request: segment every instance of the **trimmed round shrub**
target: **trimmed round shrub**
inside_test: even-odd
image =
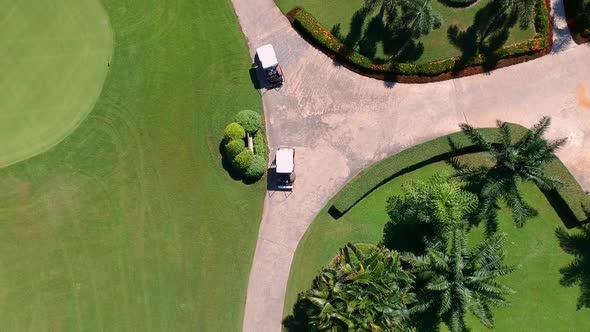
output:
[[[252,133],[256,133],[260,129],[261,125],[261,116],[257,112],[250,110],[241,110],[236,116],[235,121],[241,125],[245,130],[247,132]]]
[[[232,160],[244,150],[246,149],[245,143],[244,143],[243,139],[233,139],[235,140],[230,140],[225,146],[225,151],[226,155],[229,160]]]
[[[265,158],[259,155],[255,155],[245,173],[246,176],[250,178],[259,178],[265,173],[266,169],[266,162]]]
[[[225,129],[224,134],[224,139],[227,141],[235,140],[244,139],[246,135],[245,130],[239,123],[233,122],[228,125]]]
[[[250,150],[246,149],[241,152],[233,159],[232,164],[235,169],[239,171],[243,174],[247,173],[246,172],[249,168],[254,158],[254,155]]]

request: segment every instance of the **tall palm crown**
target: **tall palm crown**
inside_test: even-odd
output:
[[[499,0],[500,8],[501,11],[510,15],[514,15],[519,18],[521,28],[527,28],[533,23],[536,11],[536,5],[538,1],[532,0]]]
[[[453,332],[469,331],[464,318],[469,311],[486,326],[490,328],[494,327],[493,306],[502,306],[507,304],[505,296],[513,292],[511,289],[499,283],[497,279],[501,276],[513,272],[515,267],[503,265],[504,256],[502,250],[504,235],[496,234],[488,238],[478,246],[472,249],[467,248],[466,233],[464,227],[457,227],[452,233],[448,243],[438,242],[429,247],[425,255],[418,256],[410,253],[404,255],[404,259],[411,266],[410,271],[416,275],[417,283],[421,284],[423,290],[418,296],[431,299],[430,305],[449,328]]]
[[[340,250],[337,255],[328,266],[323,269],[313,282],[312,288],[300,295],[300,300],[304,299],[309,302],[307,314],[312,329],[327,331],[409,331],[411,327],[408,319],[410,314],[418,309],[415,293],[411,293],[412,285],[412,276],[403,270],[400,263],[399,254],[382,247],[370,246],[368,250],[361,251],[356,245],[348,244]]]
[[[403,195],[389,197],[387,204],[387,211],[391,220],[385,225],[384,244],[390,248],[405,251],[409,250],[420,251],[415,242],[420,241],[424,247],[428,243],[446,239],[451,230],[464,224],[468,216],[474,211],[478,204],[477,196],[462,189],[459,181],[436,175],[426,182],[418,181],[412,181],[403,185]],[[414,248],[397,247],[391,238],[399,234],[404,232],[404,236],[420,236],[421,238],[413,240]],[[411,226],[402,229],[398,226]]]
[[[421,0],[417,1],[409,0],[364,0],[363,8],[368,11],[372,11],[379,8],[379,12],[378,16],[384,24],[395,24],[397,27],[409,30],[414,38],[430,33],[432,30],[440,28],[442,24],[442,18],[440,14],[435,11],[430,4],[430,0]]]
[[[501,198],[511,210],[516,225],[520,227],[524,225],[527,218],[535,214],[535,210],[525,203],[518,190],[518,186],[525,181],[531,181],[544,190],[554,189],[562,184],[558,179],[548,176],[545,171],[545,165],[556,158],[555,152],[567,142],[565,138],[549,141],[543,138],[551,123],[550,117],[543,117],[538,123],[531,128],[522,138],[515,141],[510,128],[506,123],[498,121],[497,125],[500,129],[500,136],[499,143],[495,144],[482,134],[471,126],[467,124],[460,125],[461,129],[474,144],[481,150],[485,150],[494,164],[492,167],[483,166],[475,167],[464,165],[453,159],[453,163],[457,171],[455,176],[471,184],[477,183],[481,186],[480,197],[480,217],[488,222],[488,232],[493,233],[496,228],[496,212],[498,202]]]
[[[412,33],[412,37],[416,38],[429,33],[433,30],[441,27],[443,21],[441,16],[438,12],[434,11],[430,4],[429,0],[421,0],[417,1],[407,0],[403,0],[402,5],[403,13],[401,23]]]

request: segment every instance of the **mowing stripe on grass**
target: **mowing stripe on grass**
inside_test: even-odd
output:
[[[225,125],[242,109],[260,109],[261,102],[249,79],[250,58],[229,0],[204,1],[182,0],[105,0],[103,4],[109,15],[116,41],[113,60],[100,97],[93,110],[76,130],[48,152],[0,170],[0,286],[0,320],[4,331],[238,331],[241,326],[247,281],[255,246],[265,189],[264,180],[252,187],[232,180],[222,167],[218,149]],[[68,2],[54,1],[52,5],[59,11],[68,11]]]

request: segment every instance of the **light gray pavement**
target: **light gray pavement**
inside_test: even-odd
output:
[[[297,179],[293,193],[289,197],[280,192],[269,192],[266,198],[256,251],[249,279],[243,331],[271,332],[280,331],[285,293],[291,262],[299,241],[316,215],[332,196],[352,177],[367,166],[408,147],[442,135],[458,131],[458,124],[466,121],[478,127],[494,126],[496,118],[529,126],[545,115],[553,116],[553,125],[548,137],[569,137],[569,143],[558,155],[586,190],[590,189],[590,108],[583,106],[583,89],[590,104],[590,49],[587,45],[577,46],[572,42],[563,18],[556,19],[554,53],[534,61],[497,70],[490,73],[424,85],[410,85],[384,82],[360,76],[338,65],[301,39],[271,0],[233,0],[236,12],[252,53],[257,47],[267,43],[273,44],[288,81],[281,90],[265,91],[263,99],[271,157],[278,146],[294,146],[297,151],[296,165]],[[554,3],[556,15],[563,14],[562,3]]]

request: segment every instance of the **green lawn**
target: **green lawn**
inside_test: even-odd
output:
[[[496,309],[496,331],[578,331],[590,329],[589,309],[576,311],[576,303],[579,292],[578,286],[567,288],[559,285],[560,274],[558,270],[568,264],[573,259],[560,249],[554,230],[563,223],[536,186],[526,184],[521,189],[526,201],[532,204],[539,212],[539,216],[529,221],[524,229],[517,229],[512,222],[509,213],[503,209],[501,213],[501,231],[508,233],[505,248],[508,263],[521,263],[523,268],[505,278],[505,283],[518,292],[511,296],[512,307]],[[284,313],[289,314],[298,292],[308,289],[314,276],[335,254],[338,249],[348,242],[378,243],[382,238],[383,227],[388,218],[385,211],[386,199],[390,196],[401,193],[401,185],[411,179],[426,179],[435,174],[452,174],[452,169],[444,163],[436,163],[396,178],[380,187],[356,205],[340,219],[334,220],[324,209],[311,225],[298,247],[291,270]],[[483,238],[483,229],[478,229],[473,232],[470,240],[473,244]],[[475,330],[488,330],[475,319],[470,316],[469,325]]]
[[[250,187],[232,180],[222,168],[218,148],[225,126],[240,109],[261,109],[260,98],[250,82],[248,71],[251,63],[244,40],[229,0],[205,1],[179,0],[105,0],[103,4],[114,31],[114,53],[102,92],[93,110],[73,133],[47,152],[0,170],[0,322],[3,331],[240,331],[248,276],[255,246],[265,189],[265,180]],[[84,17],[89,0],[44,2],[3,2],[3,16],[13,3],[30,7],[31,13],[21,24],[35,24],[38,16],[34,11],[68,13]],[[62,83],[43,81],[43,88]],[[52,104],[43,111],[53,114]],[[22,72],[23,80],[34,73]],[[3,139],[0,155],[5,154]],[[55,35],[56,42],[64,37]]]
[[[106,13],[97,0],[60,0],[58,5],[52,0],[23,1],[0,0],[0,84],[0,167],[31,157],[55,145],[74,130],[92,109],[101,91],[113,49],[113,33]]]
[[[388,40],[387,36],[393,35],[391,32],[384,32],[380,28],[371,29],[369,24],[372,18],[377,15],[377,11],[367,16],[362,23],[362,32],[359,23],[353,23],[353,16],[363,6],[364,0],[276,0],[277,5],[285,13],[297,6],[305,8],[325,27],[330,30],[335,26],[339,25],[340,33],[345,43],[354,47],[369,58],[380,59],[387,59],[397,51],[402,43],[398,40]],[[443,17],[443,23],[441,27],[416,41],[422,43],[424,48],[422,52],[416,51],[397,56],[398,61],[419,63],[423,63],[463,55],[463,50],[452,43],[448,36],[449,28],[456,24],[461,32],[473,25],[480,25],[492,19],[490,15],[483,15],[476,21],[476,14],[489,6],[492,0],[480,0],[476,3],[466,8],[451,8],[439,0],[430,0],[431,6]],[[517,23],[509,31],[509,35],[505,43],[507,45],[534,37],[535,33],[532,25],[527,29],[521,29]],[[363,35],[368,42],[368,47],[358,47],[357,42]],[[465,49],[471,47],[472,43],[466,42],[459,43]],[[351,31],[357,31],[356,33],[350,34]]]

